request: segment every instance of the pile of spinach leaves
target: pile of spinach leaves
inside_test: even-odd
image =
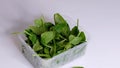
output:
[[[51,22],[46,22],[43,18],[37,19],[34,21],[34,24],[36,25],[30,26],[26,29],[25,28],[24,33],[27,38],[26,40],[25,40],[37,54],[38,55],[41,57],[46,59],[51,58],[54,56],[55,56],[67,50],[84,42],[86,42],[86,38],[84,32],[79,30],[78,27],[78,25],[74,26],[71,31],[68,23],[59,13],[55,13],[57,14],[54,14],[54,22],[56,23],[52,24]]]

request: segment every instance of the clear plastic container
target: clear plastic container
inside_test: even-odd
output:
[[[44,59],[38,56],[32,56],[36,54],[32,48],[24,41],[26,38],[24,35],[25,34],[19,34],[18,36],[20,40],[22,43],[21,48],[22,46],[22,52],[27,59],[34,67],[35,68],[57,68],[75,59],[84,55],[86,46],[87,44],[87,42],[85,42],[70,49],[58,55],[53,57],[53,58],[48,59]],[[70,28],[71,28],[76,25],[78,24],[76,23],[69,18],[70,17],[65,17],[65,18],[68,22],[69,26],[70,24]],[[79,28],[80,30],[82,29],[80,28]]]

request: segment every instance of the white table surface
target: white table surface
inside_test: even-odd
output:
[[[89,42],[87,47],[86,54],[81,58],[79,58],[67,64],[60,68],[69,68],[72,66],[83,66],[86,68],[120,68],[120,1],[118,0],[0,0],[0,68],[33,68],[31,64],[27,61],[20,51],[19,46],[19,41],[16,37],[16,36],[11,35],[11,33],[17,31],[21,31],[30,23],[32,23],[35,18],[39,18],[42,15],[48,16],[52,16],[54,13],[58,12],[62,14],[70,16],[73,20],[75,20],[79,18],[81,26],[88,32],[90,39],[89,37]]]

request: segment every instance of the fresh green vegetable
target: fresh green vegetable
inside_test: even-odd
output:
[[[79,32],[78,26],[74,26],[72,29],[71,34],[77,36]]]
[[[41,19],[38,19],[34,20],[35,26],[40,27],[44,25],[44,21],[42,17]]]
[[[73,67],[71,68],[83,68],[85,67],[77,66],[75,66]]]
[[[47,31],[49,32],[45,32],[41,34],[41,42],[44,46],[44,44],[48,44],[50,41],[54,39],[55,35],[53,31]]]
[[[54,18],[55,24],[66,23],[67,24],[66,20],[58,13],[56,13],[55,15],[54,13]]]
[[[70,30],[69,26],[67,22],[60,14],[56,13],[55,15],[54,13],[54,20],[56,25],[55,28],[56,31],[61,34],[67,38],[68,38],[69,34],[70,34]]]
[[[34,51],[38,51],[44,48],[40,45],[40,44],[38,40],[37,40],[33,47]]]
[[[34,20],[34,24],[36,25],[30,26],[26,29],[25,28],[24,33],[27,38],[26,40],[25,40],[37,54],[37,56],[39,56],[46,59],[54,57],[54,56],[66,51],[67,50],[84,42],[86,42],[85,32],[84,34],[84,32],[79,30],[78,27],[78,23],[77,21],[77,26],[74,26],[71,31],[68,23],[70,22],[67,22],[59,13],[55,13],[57,14],[54,14],[54,22],[55,22],[54,24],[50,22],[45,21],[43,18],[38,19]]]

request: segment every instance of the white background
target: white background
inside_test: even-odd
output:
[[[80,23],[83,28],[88,32],[90,39],[89,37],[89,42],[87,47],[86,54],[81,58],[79,58],[67,64],[60,68],[69,68],[72,66],[83,66],[86,68],[120,68],[120,1],[118,0],[0,0],[0,68],[33,68],[31,64],[26,60],[20,51],[19,46],[19,42],[15,35],[11,35],[11,33],[17,31],[21,31],[28,26],[29,23],[32,23],[35,18],[39,18],[42,15],[49,16],[53,16],[54,13],[58,12],[65,15],[70,16],[73,20],[80,19]]]

